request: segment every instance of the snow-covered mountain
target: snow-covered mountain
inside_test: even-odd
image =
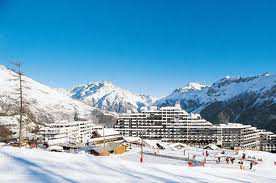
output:
[[[184,109],[190,112],[194,112],[201,113],[202,116],[208,120],[214,123],[241,122],[239,123],[251,124],[258,127],[276,131],[276,76],[271,74],[264,74],[251,77],[226,77],[221,79],[209,86],[198,83],[189,83],[185,86],[175,90],[168,96],[158,99],[155,97],[144,95],[137,95],[114,85],[110,82],[95,82],[73,88],[70,92],[71,97],[79,100],[93,107],[105,110],[121,113],[129,110],[135,112],[153,105],[162,106],[173,106],[178,100]]]
[[[178,101],[180,101],[181,106],[188,111],[193,112],[200,112],[203,117],[213,122],[239,122],[252,124],[256,126],[268,129],[272,127],[275,132],[276,130],[276,75],[271,75],[266,73],[261,75],[250,77],[230,77],[228,76],[214,83],[210,86],[208,86],[197,84],[188,84],[187,86],[175,90],[169,95],[156,101],[155,105],[162,106],[173,105]],[[200,87],[191,87],[194,85]]]
[[[93,107],[96,107],[104,110],[116,112],[120,113],[130,111],[135,112],[139,111],[143,108],[146,108],[150,106],[155,102],[156,98],[151,96],[143,95],[138,95],[114,85],[108,81],[104,81],[102,82],[94,82],[78,86],[72,89],[70,92],[72,98],[77,99]]]
[[[203,85],[198,83],[190,83],[186,86],[175,90],[169,95],[157,101],[156,104],[160,106],[165,105],[174,105],[175,101],[180,101],[183,107],[188,108],[186,107],[191,105],[189,105],[189,101],[193,101],[200,106],[203,106],[215,102],[222,101],[226,101],[231,99],[242,94],[249,93],[254,93],[262,97],[256,102],[260,103],[266,100],[270,99],[274,101],[276,100],[274,95],[268,95],[267,93],[276,86],[276,75],[263,74],[258,76],[250,77],[246,77],[244,78],[240,77],[236,78],[232,78],[228,76],[214,83],[210,86]],[[190,109],[193,110],[198,107]]]
[[[31,79],[27,76],[23,76],[23,92],[24,110],[27,115],[32,118],[33,121],[40,123],[44,123],[57,122],[61,120],[72,120],[75,113],[77,112],[81,118],[94,118],[96,114],[99,115],[100,111],[92,107],[70,97],[63,92],[58,91]],[[18,112],[18,97],[19,97],[17,89],[19,84],[16,73],[8,69],[4,66],[0,64],[0,116],[15,116]]]
[[[174,105],[178,100],[184,109],[190,112],[200,112],[203,117],[214,123],[237,122],[251,124],[258,127],[268,129],[276,132],[276,75],[265,74],[249,77],[226,77],[221,79],[209,86],[197,83],[191,83],[181,88],[176,89],[169,95],[160,99],[146,95],[138,95],[116,86],[109,82],[94,82],[76,87],[71,90],[58,89],[54,89],[44,85],[23,75],[24,84],[23,90],[25,105],[25,111],[33,121],[44,123],[68,119],[72,119],[75,113],[78,112],[80,117],[89,118],[95,118],[107,125],[112,125],[115,121],[114,115],[108,112],[109,111],[121,113],[129,110],[133,112],[139,111],[152,105],[163,106]],[[8,69],[4,66],[0,65],[0,116],[15,116],[18,112],[18,80],[16,80],[16,73]],[[102,112],[100,109],[107,111]]]

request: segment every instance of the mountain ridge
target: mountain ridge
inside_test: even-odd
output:
[[[246,77],[225,77],[215,82],[211,85],[200,90],[185,91],[181,90],[175,90],[169,95],[155,102],[158,107],[174,105],[176,102],[180,102],[182,108],[190,112],[196,112],[201,114],[206,119],[214,123],[218,123],[239,122],[245,124],[250,124],[257,127],[269,130],[276,131],[276,75],[265,73],[256,76]]]
[[[23,81],[23,94],[24,114],[28,115],[31,119],[32,123],[42,124],[49,123],[58,122],[64,120],[72,121],[76,112],[81,117],[95,122],[96,123],[100,122],[97,118],[102,118],[106,115],[113,115],[110,113],[106,113],[83,103],[68,96],[66,93],[60,92],[58,90],[45,85],[32,79],[27,76],[23,75],[22,77]],[[15,116],[19,113],[18,100],[18,85],[19,81],[15,78],[19,76],[16,73],[2,65],[0,65],[0,115],[5,117],[6,116]]]
[[[115,85],[109,81],[94,81],[96,82],[91,82],[87,84],[79,85],[71,89],[70,94],[72,98],[77,99],[91,106],[96,107],[100,109],[117,112],[120,113],[129,111],[136,112],[140,111],[142,108],[146,108],[152,105],[156,98],[148,95],[135,94],[127,90],[121,88]]]
[[[154,105],[159,107],[166,106],[173,106],[176,102],[180,102],[182,108],[190,112],[200,113],[206,119],[215,123],[240,122],[246,124],[251,124],[258,127],[268,129],[272,127],[273,131],[276,131],[276,123],[273,116],[276,115],[276,110],[274,110],[276,102],[276,75],[265,73],[254,76],[244,77],[233,77],[227,76],[214,82],[212,85],[206,85],[199,83],[191,82],[184,86],[174,90],[168,95],[161,98],[157,98],[147,95],[143,98],[141,98],[142,95],[135,94],[114,85],[110,82],[91,82],[90,85],[81,85],[77,93],[73,92],[76,90],[71,90],[71,96],[85,102],[85,103],[98,108],[119,113],[123,113],[128,111],[135,112],[139,112]],[[93,88],[92,94],[88,92]],[[149,98],[149,102],[145,100]]]
[[[214,123],[219,123],[238,122],[251,125],[269,130],[276,131],[276,75],[265,73],[259,75],[247,77],[225,77],[209,85],[191,82],[183,87],[175,89],[167,96],[160,98],[147,95],[136,94],[115,85],[109,81],[105,81],[91,82],[87,84],[83,84],[68,90],[60,88],[52,88],[42,84],[26,76],[22,76],[25,81],[26,88],[24,92],[24,97],[30,104],[29,111],[37,121],[50,122],[58,121],[64,119],[72,119],[76,110],[80,116],[86,118],[95,117],[107,125],[111,126],[116,120],[117,113],[132,112],[139,112],[149,108],[154,105],[159,107],[175,105],[176,102],[180,102],[182,108],[190,112],[200,113],[206,119]],[[15,94],[18,82],[14,80],[15,73],[4,66],[0,64],[0,115],[10,115],[18,112]],[[114,118],[106,118],[105,114],[113,116]]]

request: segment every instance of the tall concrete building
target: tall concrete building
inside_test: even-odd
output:
[[[156,139],[168,142],[180,142],[192,144],[204,144],[215,143],[227,148],[232,148],[236,147],[243,148],[259,148],[259,132],[256,128],[249,125],[244,125],[236,123],[223,124],[219,125],[214,125],[210,122],[202,118],[199,114],[189,113],[182,109],[178,103],[174,107],[161,107],[158,111],[157,107],[153,107],[149,110],[138,113],[126,113],[120,115],[116,124],[114,127],[118,131],[125,136],[131,136],[140,137],[148,139]]]

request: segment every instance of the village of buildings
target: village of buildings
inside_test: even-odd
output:
[[[0,143],[0,154],[8,160],[14,160],[10,158],[16,154],[19,158],[18,169],[22,169],[22,162],[30,161],[42,164],[50,170],[56,169],[70,172],[74,171],[85,175],[85,181],[81,178],[84,176],[65,175],[77,180],[86,182],[98,177],[100,182],[113,182],[113,176],[115,172],[127,182],[139,181],[152,182],[170,182],[174,180],[178,182],[185,182],[190,176],[194,177],[196,182],[203,178],[208,182],[242,182],[239,180],[248,180],[248,182],[271,182],[275,177],[273,172],[276,165],[275,153],[276,149],[276,134],[247,125],[237,123],[219,124],[214,124],[202,118],[199,114],[189,113],[182,109],[179,104],[159,108],[155,107],[135,113],[128,112],[119,115],[116,123],[112,128],[103,126],[89,120],[76,116],[70,121],[60,121],[42,126],[36,135],[39,139],[32,143],[31,137],[25,138],[19,146],[24,148],[10,147],[17,145],[10,143],[4,145]],[[169,176],[170,172],[165,166],[174,167],[181,170],[178,174],[183,176]],[[222,172],[228,175],[222,178],[217,171],[221,168]],[[25,176],[24,172],[22,176],[17,179],[22,180]],[[153,169],[158,172],[152,177]],[[75,166],[79,166],[81,170],[76,170]],[[214,172],[213,176],[209,176],[209,172]],[[45,160],[45,156],[49,156],[49,160]],[[164,176],[164,180],[160,181],[160,177]],[[132,172],[139,176],[133,177]],[[34,163],[34,170],[38,166]],[[6,153],[13,154],[7,157]],[[239,178],[232,179],[233,175]],[[85,174],[88,170],[92,173]],[[266,177],[262,176],[265,171]],[[38,176],[35,172],[33,177]],[[27,167],[31,166],[27,162]],[[186,172],[190,172],[188,177]]]
[[[199,114],[189,113],[182,109],[178,103],[174,106],[157,108],[156,106],[152,107],[148,110],[136,113],[131,112],[120,114],[113,128],[106,128],[91,121],[84,119],[74,119],[71,121],[60,121],[55,123],[51,123],[41,128],[39,132],[41,142],[49,147],[62,147],[62,149],[72,149],[76,150],[84,148],[92,150],[99,149],[104,149],[109,152],[114,152],[115,149],[124,145],[130,141],[135,141],[139,144],[143,140],[151,140],[169,143],[179,143],[203,148],[210,145],[214,145],[221,148],[230,149],[251,149],[270,152],[276,152],[276,134],[248,125],[238,123],[218,124],[214,124],[202,118]]]

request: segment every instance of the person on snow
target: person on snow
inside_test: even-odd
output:
[[[219,156],[218,159],[218,163],[220,163],[221,158]]]
[[[253,161],[250,161],[250,170],[252,170],[253,166]]]
[[[240,166],[240,169],[243,170],[243,161],[241,161],[239,162]]]
[[[229,164],[229,157],[226,157],[226,163]]]
[[[242,155],[242,156],[243,161],[246,157],[246,154],[244,152]]]
[[[231,163],[234,164],[234,162],[235,158],[231,157],[233,158],[230,158]]]

